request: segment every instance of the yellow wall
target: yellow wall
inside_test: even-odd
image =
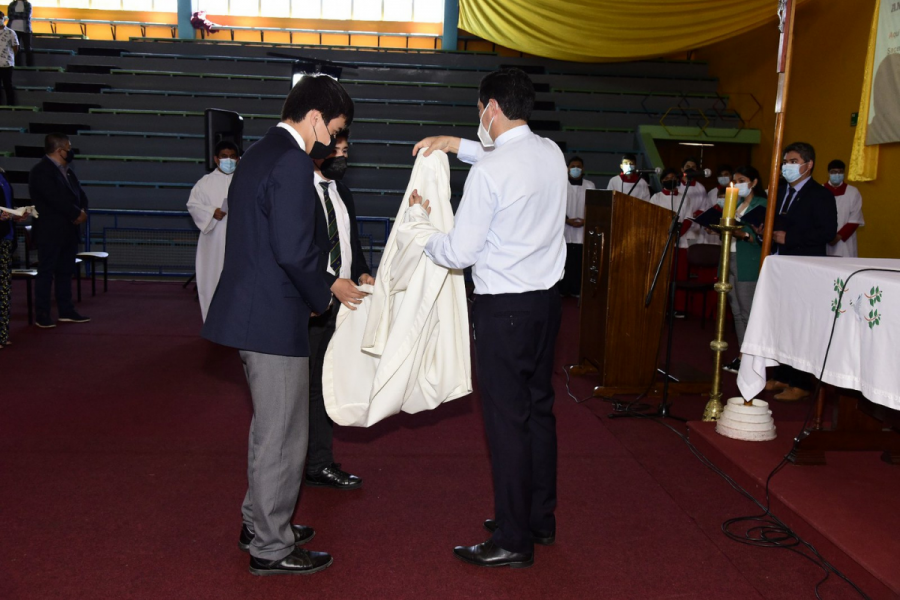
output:
[[[442,24],[380,21],[347,21],[312,19],[284,19],[260,17],[226,17],[211,16],[210,21],[222,25],[327,30],[346,30],[374,32],[442,34]],[[99,20],[133,21],[156,23],[177,23],[176,13],[69,9],[39,7],[34,10],[34,18],[57,18]],[[379,46],[379,39],[375,36],[353,36],[324,34],[322,44],[329,45]],[[105,40],[113,39],[109,25],[89,24],[88,29],[88,38]],[[138,26],[117,26],[117,39],[122,40],[142,35]],[[380,47],[406,47],[406,37],[380,37]],[[434,48],[435,40],[428,38],[409,38],[409,48]],[[280,32],[265,32],[265,41],[273,43],[289,43],[289,34]],[[312,34],[294,34],[293,41],[298,44],[319,44],[319,36]],[[171,27],[147,27],[147,37],[171,37]],[[246,31],[235,32],[235,41],[260,41],[259,33]],[[58,33],[81,34],[80,25],[59,23],[56,28]],[[230,32],[221,31],[209,37],[213,40],[227,41],[231,39]],[[35,32],[50,32],[50,24],[46,22],[34,22]]]
[[[817,155],[814,177],[821,182],[827,180],[827,163],[837,157],[849,165],[854,129],[850,124],[850,117],[859,107],[866,47],[876,0],[809,0],[798,7],[795,28],[794,53],[785,120],[785,142],[805,141],[814,145]],[[753,164],[768,178],[774,129],[774,106],[777,78],[775,71],[778,40],[777,22],[768,25],[727,41],[700,50],[695,57],[709,62],[710,74],[720,79],[719,93],[732,95],[733,106],[747,119],[757,109],[751,94],[762,104],[762,111],[747,124],[762,131],[761,143],[753,152]],[[867,225],[858,232],[860,256],[900,258],[900,237],[895,233],[900,214],[900,144],[881,145],[878,177],[875,182],[863,183],[850,182],[860,188]]]

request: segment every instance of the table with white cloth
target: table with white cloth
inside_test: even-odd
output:
[[[900,260],[821,257],[776,256],[767,258],[761,271],[743,344],[738,386],[744,399],[754,399],[766,386],[766,367],[784,364],[820,377],[823,383],[845,390],[855,390],[875,406],[890,408],[877,411],[880,416],[900,409],[900,370],[896,343],[900,342]],[[880,420],[853,413],[856,400],[842,393],[837,418],[831,431],[822,431],[823,391],[817,399],[812,431],[804,439],[799,464],[822,464],[825,450],[886,450],[886,459],[900,458],[900,435],[885,428]]]

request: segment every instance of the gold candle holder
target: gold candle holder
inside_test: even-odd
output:
[[[722,353],[728,349],[728,343],[724,340],[725,330],[727,293],[734,287],[729,281],[730,257],[730,251],[733,233],[741,228],[733,217],[723,217],[718,225],[710,225],[714,229],[720,232],[722,242],[719,266],[719,281],[715,284],[714,288],[718,295],[715,339],[710,343],[710,347],[714,354],[714,368],[710,398],[705,408],[702,421],[717,421],[724,409],[722,402],[721,380],[722,364]]]

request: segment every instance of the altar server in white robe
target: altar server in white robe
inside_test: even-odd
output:
[[[566,259],[564,231],[567,194],[566,160],[556,143],[533,133],[526,123],[534,107],[534,85],[526,73],[514,68],[492,72],[481,80],[478,102],[479,118],[478,143],[453,137],[425,138],[413,148],[455,152],[462,161],[472,163],[452,231],[431,236],[424,251],[435,264],[456,270],[471,266],[475,289],[473,316],[478,378],[493,474],[495,515],[483,523],[493,536],[484,543],[454,548],[455,557],[480,567],[527,567],[534,562],[534,543],[549,545],[555,538],[557,444],[552,380],[555,344],[561,321],[561,300],[558,290]],[[427,200],[413,193],[410,199],[410,217],[427,221]]]
[[[200,232],[196,254],[195,273],[202,318],[204,322],[224,264],[227,220],[227,197],[233,174],[240,160],[238,148],[232,141],[221,141],[215,148],[214,160],[217,168],[199,180],[192,190],[186,206]]]
[[[836,236],[826,247],[826,251],[829,256],[844,257],[858,257],[857,238],[857,231],[858,227],[865,225],[862,209],[862,197],[857,187],[845,183],[845,163],[840,160],[833,160],[828,164],[829,180],[824,186],[835,195],[838,220],[838,230]]]
[[[636,172],[637,166],[637,158],[635,154],[631,153],[624,153],[622,157],[620,165],[620,173],[612,177],[608,183],[607,189],[624,193],[645,200],[649,200],[651,196],[651,192],[648,183]]]
[[[584,178],[584,162],[579,156],[573,156],[568,162],[568,175],[566,225],[564,230],[567,247],[567,255],[564,278],[560,285],[560,291],[565,296],[580,296],[581,284],[584,231],[585,203],[586,191],[597,188],[593,182]]]

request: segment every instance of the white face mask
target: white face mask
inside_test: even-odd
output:
[[[799,180],[802,176],[800,170],[801,165],[797,164],[783,164],[782,167],[782,175],[789,183],[793,183]]]
[[[235,171],[237,163],[236,159],[227,158],[219,159],[219,168],[223,173],[227,174],[231,174]]]
[[[840,173],[829,174],[829,179],[831,184],[836,187],[840,186],[844,180],[844,174]]]
[[[620,166],[621,170],[623,174],[628,175],[632,173],[635,169],[634,165],[630,163],[622,163]]]
[[[727,186],[730,182],[732,180],[728,177],[722,176],[717,178],[717,181],[719,185],[723,187]]]
[[[479,125],[477,134],[480,141],[485,148],[490,148],[494,146],[494,141],[489,132],[489,131],[494,119],[493,116],[486,129],[483,123],[483,117],[488,107],[486,105],[479,119]]]
[[[739,197],[746,198],[751,193],[752,189],[748,182],[741,182],[736,185],[738,192]]]
[[[581,177],[582,175],[582,169],[577,167],[573,167],[569,169],[569,174],[572,179],[577,179]]]

